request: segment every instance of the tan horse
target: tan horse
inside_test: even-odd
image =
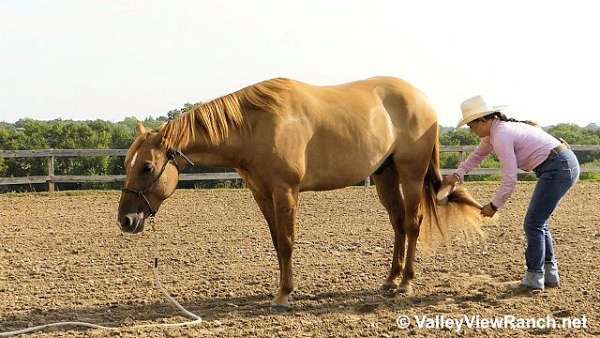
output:
[[[190,162],[206,166],[233,167],[244,178],[267,222],[278,258],[280,273],[280,289],[273,301],[274,306],[288,307],[293,284],[291,260],[294,242],[299,192],[311,190],[330,190],[351,186],[372,174],[381,202],[388,212],[395,236],[391,270],[384,283],[385,288],[398,288],[396,279],[403,273],[399,291],[407,291],[414,276],[415,249],[420,232],[446,231],[448,212],[439,213],[434,196],[440,188],[438,129],[436,114],[423,94],[405,81],[388,77],[378,77],[341,85],[322,87],[280,78],[262,82],[199,106],[155,130],[147,131],[139,124],[137,138],[131,146],[125,160],[127,177],[120,201],[118,220],[122,231],[133,233],[142,231],[145,219],[156,212],[161,204],[176,190],[179,170]],[[481,206],[461,188],[457,188],[448,198],[447,208],[458,212],[460,217],[477,217]]]

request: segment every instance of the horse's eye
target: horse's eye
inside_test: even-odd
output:
[[[148,173],[152,172],[153,168],[152,164],[148,163],[146,163],[143,168],[143,173]]]

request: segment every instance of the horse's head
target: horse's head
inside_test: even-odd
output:
[[[118,222],[122,231],[130,233],[137,233],[143,231],[145,219],[155,214],[164,200],[171,196],[175,190],[178,180],[178,169],[176,161],[176,156],[182,153],[167,149],[161,144],[162,138],[161,131],[147,131],[140,122],[137,127],[137,138],[130,147],[125,160],[126,180],[120,199],[118,211]]]

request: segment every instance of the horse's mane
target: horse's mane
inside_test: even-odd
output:
[[[164,133],[161,144],[167,148],[180,149],[184,148],[193,142],[199,135],[204,136],[211,145],[218,145],[228,137],[230,128],[241,129],[247,127],[244,117],[244,113],[250,110],[259,110],[274,113],[278,111],[283,99],[281,93],[289,89],[291,80],[283,78],[276,78],[252,85],[230,94],[218,98],[206,103],[195,105],[177,118],[167,123],[164,127]]]

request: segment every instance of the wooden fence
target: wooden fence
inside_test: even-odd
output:
[[[127,154],[127,149],[45,149],[41,150],[0,150],[0,158],[47,158],[48,175],[42,176],[6,177],[0,177],[0,185],[48,183],[48,190],[52,192],[55,188],[56,183],[101,182],[120,182],[125,180],[125,175],[55,175],[54,170],[55,159],[59,157],[88,157],[111,156],[123,157]],[[219,180],[240,179],[236,172],[221,172],[219,173],[181,173],[179,179],[185,181]],[[442,146],[440,152],[452,152],[459,153],[461,159],[465,159],[465,154],[474,150],[475,146]],[[496,168],[479,168],[470,172],[469,175],[495,175],[500,174],[500,169]],[[600,145],[572,145],[572,149],[576,151],[600,151]],[[583,167],[581,172],[600,172],[600,168],[587,168]],[[442,169],[442,174],[448,174],[454,171],[452,169]],[[365,185],[370,185],[370,180],[367,176],[365,180]]]

